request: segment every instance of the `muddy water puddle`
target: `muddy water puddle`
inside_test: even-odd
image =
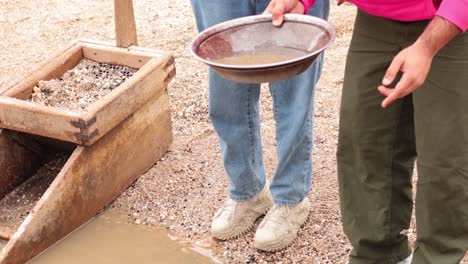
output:
[[[89,223],[66,238],[59,243],[28,263],[29,264],[81,264],[85,263],[102,264],[124,264],[135,263],[142,264],[173,263],[181,264],[185,263],[195,264],[216,263],[214,259],[210,258],[209,253],[205,255],[194,252],[210,252],[208,251],[194,249],[189,246],[183,245],[171,239],[165,228],[131,224],[126,222],[127,220],[124,214],[114,209],[109,209]]]
[[[272,49],[252,51],[248,52],[241,52],[225,58],[214,60],[213,61],[217,63],[232,65],[245,65],[243,66],[252,65],[257,65],[277,63],[294,59],[304,56],[308,53],[307,52],[300,50],[289,48],[282,47],[272,48]]]

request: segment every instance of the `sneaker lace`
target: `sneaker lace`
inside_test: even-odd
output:
[[[225,203],[222,208],[222,212],[235,212],[238,204],[239,203],[231,199],[228,199]],[[232,217],[235,214],[231,214]]]
[[[272,208],[265,217],[267,221],[269,221],[280,224],[284,222],[288,218],[290,211],[290,207],[288,206],[278,205],[274,205]]]

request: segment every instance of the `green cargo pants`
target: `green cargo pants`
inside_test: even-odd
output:
[[[416,157],[418,173],[416,212],[418,237],[412,264],[454,264],[460,262],[468,247],[468,34],[462,34],[452,41],[434,58],[431,70],[425,84],[412,94],[383,109],[380,104],[384,97],[376,90],[396,53],[415,42],[429,21],[406,23],[377,18],[360,11],[356,19],[354,32],[347,60],[341,108],[339,142],[337,155],[342,218],[344,230],[353,247],[350,258],[351,264],[393,264],[407,257],[411,252],[407,237],[400,232],[409,227],[412,210],[412,174]]]

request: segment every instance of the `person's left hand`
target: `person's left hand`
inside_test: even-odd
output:
[[[272,14],[273,20],[273,25],[278,27],[281,26],[284,20],[284,14],[289,13],[304,14],[304,7],[302,3],[298,0],[271,0],[271,1],[266,9],[264,13],[267,14]]]
[[[418,89],[425,81],[431,66],[432,60],[435,54],[428,48],[416,42],[416,43],[401,51],[393,60],[386,73],[381,85],[377,88],[379,92],[386,97],[380,105],[385,108],[396,100],[404,97]],[[399,71],[403,73],[403,74],[400,80],[394,88],[387,88],[394,80]]]

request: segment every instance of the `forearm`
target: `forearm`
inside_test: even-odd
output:
[[[442,17],[438,16],[435,16],[421,35],[418,39],[415,44],[423,48],[427,49],[427,52],[433,56],[434,56],[446,45],[462,31],[456,25]]]

